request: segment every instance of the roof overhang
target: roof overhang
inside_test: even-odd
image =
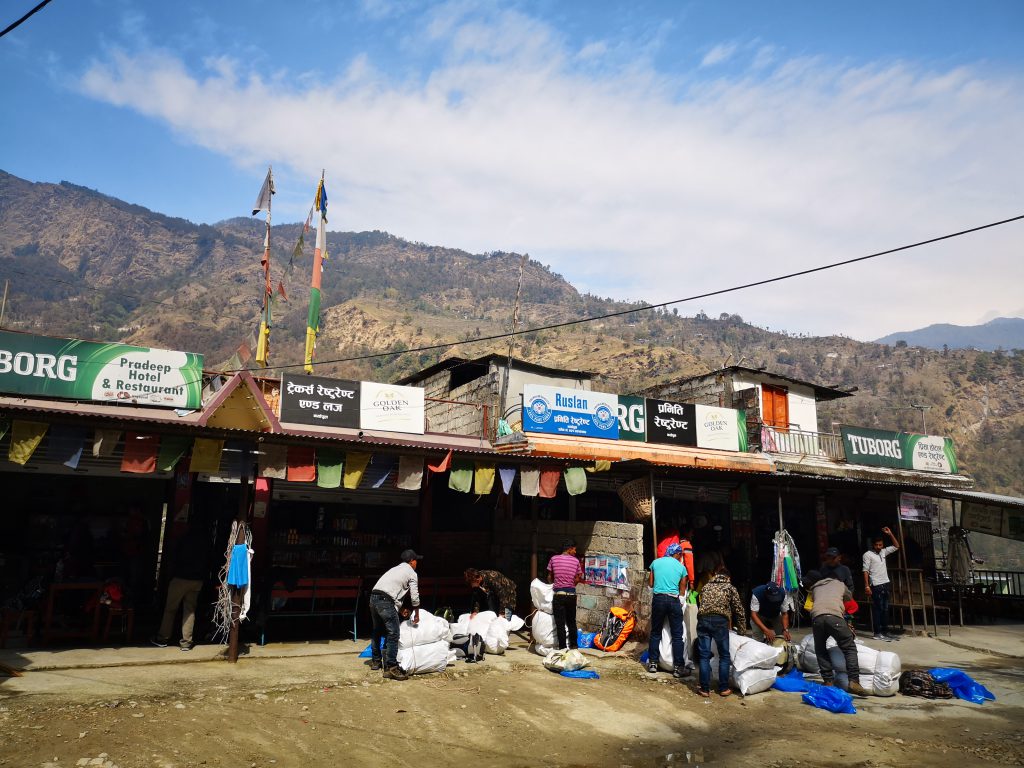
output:
[[[155,425],[200,426],[201,413],[197,411],[181,412],[169,409],[90,402],[47,400],[0,395],[0,410],[11,413],[38,414],[76,418],[102,419],[125,422],[141,422]]]
[[[336,441],[370,447],[402,449],[413,449],[429,453],[453,451],[457,452],[494,455],[495,451],[490,442],[482,438],[441,433],[409,434],[379,431],[324,427],[284,422],[279,424],[279,430],[275,436]]]
[[[205,405],[197,424],[205,427],[262,432],[280,432],[280,425],[276,416],[269,406],[251,374],[247,371],[241,371],[230,378]]]
[[[798,458],[784,457],[772,455],[777,473],[812,478],[826,478],[838,480],[909,486],[919,489],[967,489],[973,486],[974,481],[970,476],[841,463],[834,462],[827,459],[806,456]]]
[[[495,444],[495,448],[500,454],[535,457],[545,457],[585,461],[606,461],[619,462],[640,460],[653,465],[771,474],[774,470],[772,459],[763,455],[626,441],[534,433],[523,434],[522,439]]]

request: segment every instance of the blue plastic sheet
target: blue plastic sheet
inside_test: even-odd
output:
[[[777,678],[772,687],[775,689],[786,692],[809,692],[814,684],[804,679],[802,672],[797,668],[793,668],[787,675]]]
[[[590,633],[577,630],[577,644],[578,648],[585,648],[589,649],[594,647],[594,641],[597,633]]]
[[[646,650],[641,653],[640,660],[641,664],[646,665],[649,659],[649,651]]]
[[[928,673],[938,682],[943,682],[948,684],[953,692],[958,698],[981,705],[987,700],[994,701],[996,697],[985,687],[976,681],[960,669],[952,668],[932,668]]]
[[[856,710],[853,704],[853,700],[850,694],[835,686],[827,686],[811,683],[809,691],[802,696],[802,701],[813,706],[835,713],[844,714],[856,714]]]
[[[560,672],[559,674],[564,677],[580,679],[599,679],[599,674],[595,671],[587,669],[581,669],[577,670],[565,670]]]
[[[359,654],[358,658],[372,658],[372,642]],[[386,638],[381,637],[380,646],[382,650],[384,647]]]

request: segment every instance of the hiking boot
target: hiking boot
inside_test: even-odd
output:
[[[673,669],[673,678],[678,679],[683,679],[689,677],[691,674],[691,670],[684,666],[675,666]]]
[[[371,659],[369,666],[371,671],[378,671],[382,669],[383,665],[382,661],[378,659]]]
[[[867,690],[861,685],[859,681],[850,681],[848,687],[848,693],[861,697],[867,697],[869,694]]]
[[[390,679],[400,681],[404,681],[408,679],[408,674],[397,665],[388,668],[384,671],[383,676],[386,679]]]
[[[658,663],[655,661],[649,661],[646,668],[648,673],[654,674],[659,671]]]

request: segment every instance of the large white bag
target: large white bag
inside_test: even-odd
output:
[[[816,674],[820,672],[814,647],[814,643],[813,636],[809,634],[796,646],[796,662],[797,666],[801,671]]]
[[[419,614],[419,624],[414,624],[411,617],[400,624],[400,631],[399,648],[410,648],[417,645],[423,645],[441,641],[450,642],[452,637],[451,626],[448,621],[440,617],[435,616],[428,611],[420,609]]]
[[[450,649],[448,641],[441,640],[433,643],[417,645],[399,650],[397,659],[400,667],[409,674],[424,674],[442,671],[451,663],[455,662],[455,651]]]
[[[478,634],[482,636],[486,635],[488,629],[493,621],[497,618],[497,614],[492,611],[481,611],[470,618],[467,615],[468,621],[468,634]]]
[[[729,648],[731,667],[736,672],[741,672],[751,668],[770,669],[775,667],[779,657],[781,649],[738,634],[734,632],[729,632]],[[713,644],[713,655],[717,658],[717,644]]]
[[[534,607],[543,612],[549,614],[553,612],[552,602],[554,593],[553,585],[535,578],[531,583],[530,588],[531,597]]]
[[[778,669],[774,666],[768,669],[753,667],[740,671],[733,671],[733,685],[745,696],[767,691],[774,683],[777,677]]]
[[[509,643],[509,622],[503,617],[496,617],[489,625],[486,632],[483,636],[485,651],[490,654],[503,654]]]
[[[876,696],[893,696],[899,691],[899,680],[902,671],[900,658],[897,654],[885,651],[878,651],[873,673],[870,688]],[[866,682],[866,677],[862,682]]]
[[[586,667],[589,663],[585,656],[576,649],[563,649],[549,652],[545,658],[543,663],[546,668],[553,671],[574,671]]]
[[[538,611],[533,616],[531,629],[533,640],[533,650],[540,655],[545,656],[554,649],[556,641],[553,616],[549,613]]]
[[[677,664],[674,658],[674,652],[672,647],[671,626],[667,617],[663,624],[660,641],[659,650],[658,667],[664,671],[671,672]],[[677,665],[684,666],[692,666],[689,656],[688,650],[690,643],[685,620],[683,626],[683,658]]]

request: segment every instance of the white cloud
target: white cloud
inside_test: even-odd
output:
[[[738,48],[737,43],[728,43],[726,44],[720,44],[713,46],[703,58],[701,62],[701,67],[709,67],[726,62],[735,54]]]
[[[114,53],[90,66],[79,84],[85,94],[160,120],[189,141],[257,169],[270,159],[297,178],[315,179],[326,166],[334,228],[383,229],[410,239],[482,251],[525,250],[584,289],[603,295],[663,301],[852,257],[1018,214],[1024,162],[1015,145],[1024,113],[1021,79],[973,68],[932,71],[910,62],[850,66],[817,58],[786,58],[760,42],[748,74],[708,80],[701,71],[668,77],[642,61],[620,71],[590,72],[587,61],[552,28],[512,10],[483,17],[470,3],[445,5],[433,11],[423,44],[445,48],[447,57],[421,80],[389,80],[366,55],[357,54],[328,82],[301,72],[269,80],[240,76],[226,57],[214,55],[201,70],[167,52]],[[993,306],[1016,306],[1024,277],[1024,262],[1018,254],[1023,224],[816,275],[680,307],[683,313],[729,311],[774,328],[871,337],[941,321],[969,323]],[[283,195],[278,220],[303,218],[307,202],[287,211]],[[598,55],[601,42],[582,49]]]

